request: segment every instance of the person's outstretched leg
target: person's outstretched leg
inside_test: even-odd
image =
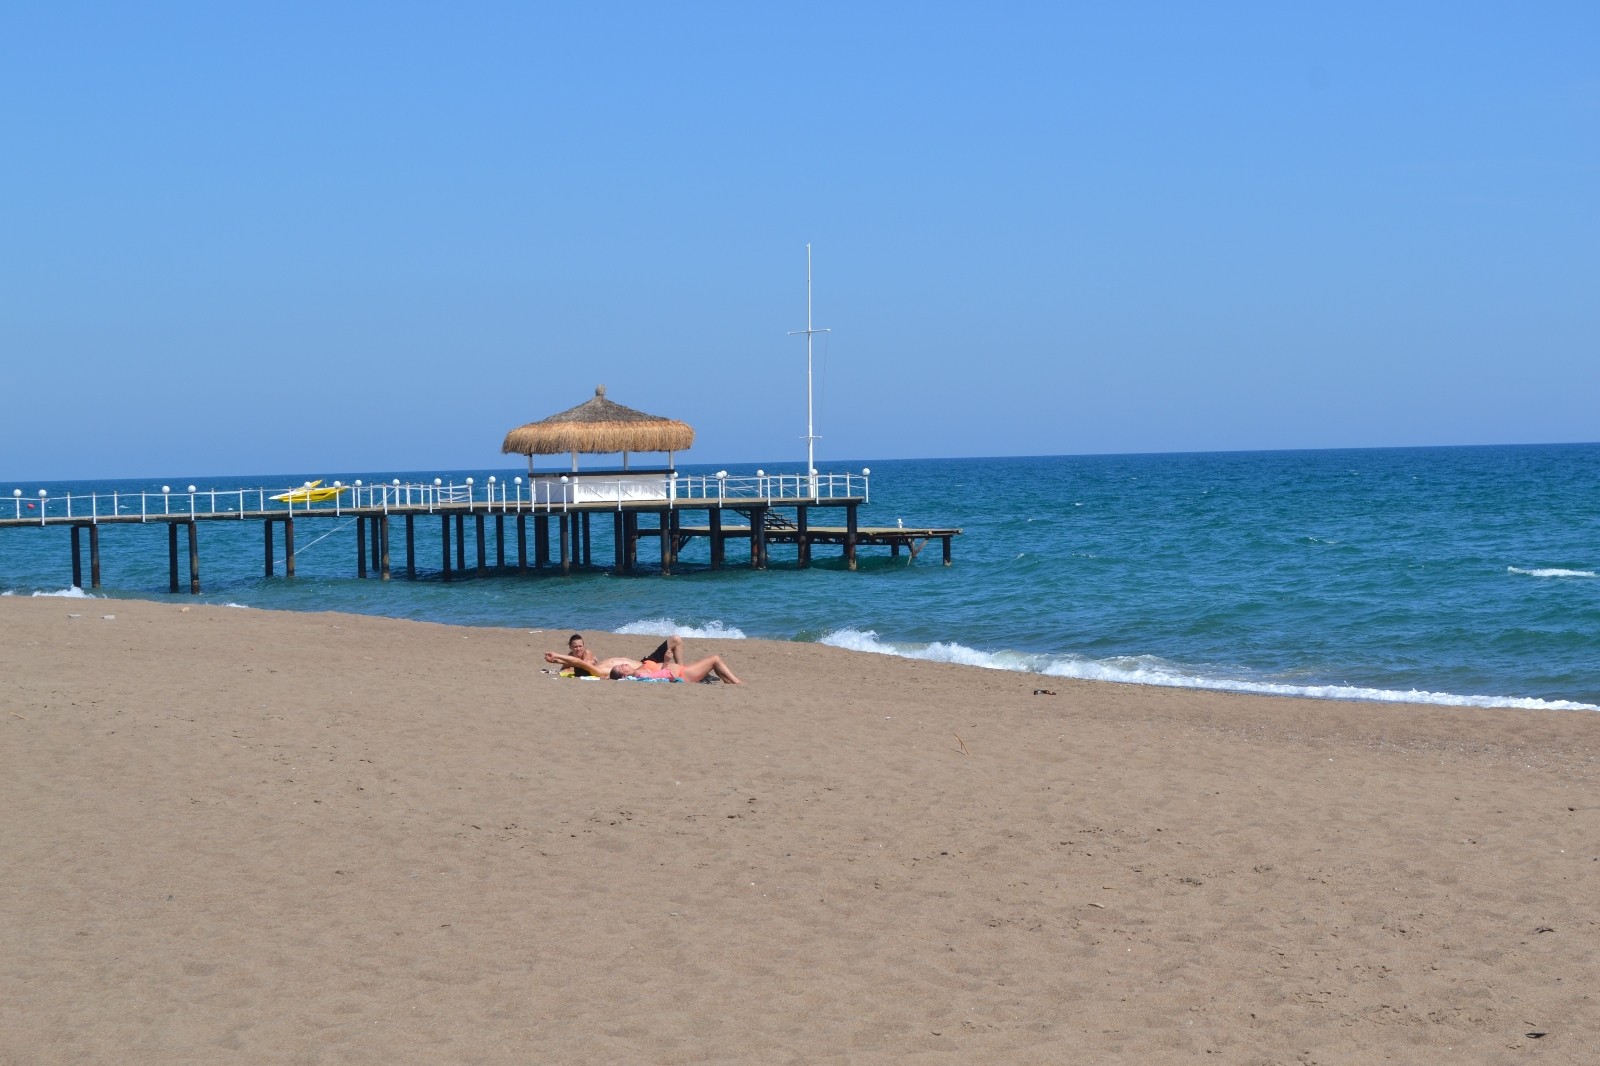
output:
[[[720,655],[714,655],[680,667],[678,676],[689,682],[700,682],[714,672],[724,683],[741,684],[740,680],[729,668]]]
[[[670,635],[644,658],[662,664],[683,664],[682,653],[683,641],[681,637],[676,635]]]

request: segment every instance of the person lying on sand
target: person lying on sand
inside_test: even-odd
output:
[[[611,679],[634,678],[648,680],[673,680],[689,682],[702,682],[713,674],[727,684],[741,684],[740,679],[734,675],[720,655],[713,655],[686,665],[674,663],[660,664],[647,660],[639,664],[635,669],[629,670],[622,664],[613,666],[609,672]]]
[[[682,650],[683,639],[676,635],[669,635],[663,642],[645,656],[636,661],[651,661],[665,664],[669,663],[678,664],[683,663]],[[588,649],[582,634],[574,633],[569,637],[568,654],[591,665],[597,665],[598,661],[593,652]]]
[[[637,669],[642,665],[641,661],[622,657],[613,657],[602,660],[594,660],[592,656],[586,660],[573,655],[564,655],[554,652],[545,652],[544,661],[572,669],[577,674],[609,679],[612,669],[623,667],[630,671]]]
[[[629,677],[644,679],[665,679],[699,683],[714,675],[724,683],[735,684],[743,683],[732,672],[720,655],[713,655],[691,664],[663,663],[653,660],[634,660],[623,657],[614,657],[590,663],[569,655],[546,651],[544,661],[572,668],[575,672],[603,678],[618,679]]]

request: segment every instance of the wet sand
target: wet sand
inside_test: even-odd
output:
[[[1477,1063],[1600,1062],[1600,715],[1311,701],[1086,683],[763,641],[689,641],[689,655],[724,653],[745,686],[555,680],[539,657],[567,635],[134,601],[0,598],[0,855],[0,1063]],[[635,653],[649,638],[589,635],[599,654]]]

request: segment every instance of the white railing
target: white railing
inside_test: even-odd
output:
[[[341,514],[350,510],[419,511],[464,507],[495,512],[554,510],[663,503],[669,506],[737,505],[744,502],[770,504],[838,501],[869,498],[870,469],[860,473],[727,475],[724,471],[711,475],[614,476],[550,475],[502,480],[493,475],[480,485],[471,477],[460,483],[435,478],[432,483],[399,481],[305,486],[308,498],[280,500],[273,497],[300,491],[262,488],[202,489],[190,484],[178,492],[165,485],[160,492],[52,494],[41,488],[33,498],[13,489],[10,509],[0,504],[0,523],[90,523],[105,519],[154,521],[190,518],[237,518],[305,514]],[[332,489],[330,498],[314,501],[308,495]]]

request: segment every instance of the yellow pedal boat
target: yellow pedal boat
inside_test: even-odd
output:
[[[305,483],[302,487],[269,497],[275,501],[289,503],[310,503],[323,502],[335,498],[341,493],[348,490],[351,486],[323,486],[321,479]]]

